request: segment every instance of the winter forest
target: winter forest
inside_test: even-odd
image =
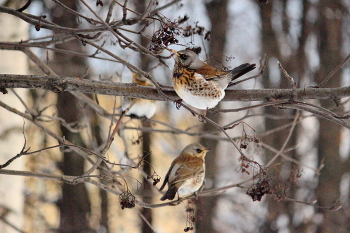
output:
[[[350,0],[39,0],[0,0],[0,233],[40,233],[44,232],[73,233],[154,233],[200,232],[206,233],[350,233]],[[197,85],[192,83],[201,78],[206,86],[216,84],[221,91],[198,100],[205,106],[220,94],[219,104],[201,108],[193,106]],[[192,185],[184,195],[185,185]],[[192,57],[195,62],[185,65]],[[172,191],[172,198],[164,198]],[[237,79],[230,76],[239,73]],[[198,144],[204,147],[190,147]]]

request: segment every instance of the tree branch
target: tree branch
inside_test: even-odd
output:
[[[0,88],[20,88],[41,89],[50,90],[54,92],[73,91],[96,94],[119,96],[125,96],[150,100],[165,101],[170,99],[179,98],[172,88],[162,88],[162,90],[169,99],[164,96],[159,94],[155,88],[147,87],[129,83],[120,83],[108,81],[97,81],[77,78],[65,77],[60,77],[33,75],[22,75],[0,74]],[[292,97],[293,100],[314,99],[332,99],[350,97],[350,86],[345,87],[331,88],[299,88],[294,90],[292,89],[266,89],[244,90],[226,90],[226,95],[223,101],[260,101],[283,100],[289,101]]]

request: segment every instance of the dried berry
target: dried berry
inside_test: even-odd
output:
[[[270,187],[268,179],[264,177],[265,178],[259,179],[258,183],[255,184],[248,189],[246,193],[248,195],[254,200],[252,201],[261,201],[262,197],[266,194],[271,194],[270,189]]]
[[[168,24],[163,26],[154,33],[151,39],[151,43],[149,47],[150,50],[155,52],[156,53],[161,53],[164,49],[165,48],[172,44],[175,44],[179,42],[176,38],[176,36],[180,34],[179,30],[177,28],[175,23],[171,22]]]
[[[122,209],[127,208],[131,208],[135,207],[135,201],[136,199],[134,195],[129,191],[126,191],[122,193],[119,196],[119,201]]]

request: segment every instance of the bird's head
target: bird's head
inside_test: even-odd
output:
[[[184,148],[184,149],[182,153],[197,157],[202,158],[204,158],[208,151],[210,151],[211,150],[205,147],[199,143],[193,143]]]
[[[199,59],[198,54],[197,55],[194,51],[187,49],[185,50],[178,51],[174,51],[175,53],[175,59],[176,65],[191,69],[197,69],[202,66],[203,66],[203,62]]]

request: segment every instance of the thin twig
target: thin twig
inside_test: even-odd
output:
[[[123,14],[122,21],[126,22],[127,12],[127,6],[128,0],[124,0],[124,3],[122,9]]]
[[[287,79],[291,82],[292,86],[292,89],[295,90],[296,90],[296,83],[293,77],[290,76],[287,71],[283,68],[282,64],[278,61],[277,64],[278,62],[278,66],[281,71]]]
[[[285,100],[278,100],[280,101],[275,101],[253,105],[246,107],[239,108],[235,109],[224,109],[212,110],[214,114],[220,113],[237,112],[247,110],[249,110],[253,108],[264,107],[270,106],[274,106],[280,104],[285,103]]]
[[[283,144],[280,150],[275,155],[266,165],[266,167],[269,167],[283,152],[292,135],[293,132],[300,114],[299,111],[297,111],[294,118],[292,126],[289,131],[288,135]]]
[[[314,114],[315,115],[329,120],[340,125],[350,129],[350,122],[348,121],[343,120],[342,117],[340,117],[333,113],[331,114],[330,114],[327,109],[327,112],[323,112],[321,107],[317,106],[311,106],[311,107],[306,104],[302,102],[295,102],[294,104],[290,103],[286,103],[281,105],[283,108],[296,109],[303,110]]]
[[[139,215],[142,219],[154,233],[156,233],[156,231],[151,224],[143,214],[139,211],[138,212]]]
[[[113,11],[114,7],[116,3],[115,1],[111,1],[111,3],[110,3],[108,11],[105,22],[109,24]]]
[[[278,154],[280,152],[280,155],[282,157],[287,160],[299,165],[300,166],[306,167],[312,170],[318,175],[319,175],[319,171],[316,169],[312,167],[307,164],[304,164],[297,160],[289,157],[289,156],[286,155],[284,151],[282,152],[272,147],[266,143],[262,141],[260,141],[259,144],[263,147],[273,152],[274,153]]]
[[[317,87],[323,87],[333,76],[350,58],[350,53],[335,69],[330,72],[327,76]]]
[[[101,24],[101,22],[95,20],[89,17],[86,17],[86,16],[79,13],[80,12],[75,11],[72,9],[63,4],[61,1],[57,0],[51,0],[53,1],[58,5],[60,6],[66,11],[78,17],[76,18],[80,18],[79,17],[84,19],[89,23],[94,25]]]

